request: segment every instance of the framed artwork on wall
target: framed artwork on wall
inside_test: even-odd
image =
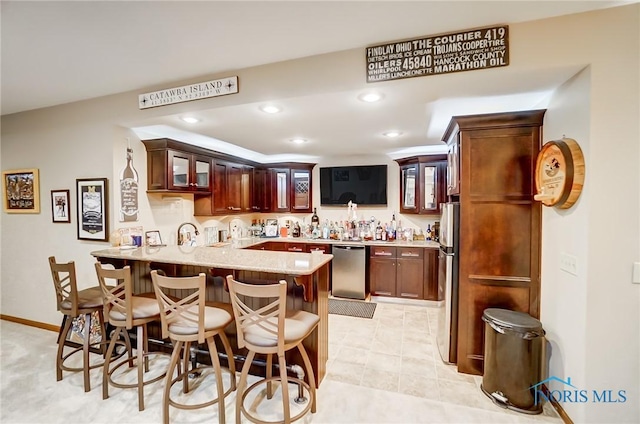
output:
[[[40,213],[39,173],[38,169],[20,169],[16,170],[2,171],[3,187],[3,201],[5,213]]]
[[[70,223],[71,221],[69,211],[69,202],[70,190],[51,190],[52,219],[53,223]]]
[[[96,178],[92,179],[76,179],[77,201],[77,232],[79,240],[108,241],[109,232],[108,229],[108,182],[107,178]]]

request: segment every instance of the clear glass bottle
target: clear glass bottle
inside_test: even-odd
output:
[[[138,174],[133,165],[132,160],[133,150],[128,146],[126,157],[127,162],[125,168],[121,171],[120,178],[120,195],[121,199],[120,214],[120,222],[133,222],[138,221]]]

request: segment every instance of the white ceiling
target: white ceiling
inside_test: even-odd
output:
[[[354,48],[361,48],[393,41],[504,23],[508,24],[620,5],[630,1],[441,1],[390,1],[358,2],[324,1],[254,2],[184,1],[42,2],[0,1],[1,25],[1,109],[3,115],[92,98],[159,85],[173,88],[177,81],[291,59]],[[277,161],[277,154],[301,154],[309,157],[360,154],[375,151],[398,157],[437,144],[451,116],[544,107],[548,93],[576,73],[579,69],[552,69],[527,75],[511,72],[507,66],[506,72],[464,72],[458,78],[420,77],[385,85],[385,101],[371,106],[354,100],[360,91],[332,93],[289,99],[272,99],[285,108],[278,118],[259,113],[255,104],[196,112],[202,122],[192,126],[180,124],[174,115],[159,119],[139,133],[186,139],[225,151],[225,145],[211,145],[215,138],[249,150],[241,155],[262,161]],[[391,141],[380,135],[390,129],[401,130],[403,135]],[[308,139],[309,143],[296,147],[287,140],[299,135]]]

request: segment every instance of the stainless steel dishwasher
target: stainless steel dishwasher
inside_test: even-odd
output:
[[[332,249],[333,258],[332,263],[332,296],[356,299],[365,299],[365,262],[366,258],[365,253],[366,251],[365,246],[334,245]]]

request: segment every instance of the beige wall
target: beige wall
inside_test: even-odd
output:
[[[636,422],[640,420],[640,285],[631,285],[631,263],[640,260],[640,136],[638,127],[639,105],[639,4],[529,23],[510,25],[511,70],[529,71],[576,65],[589,68],[557,90],[545,119],[544,140],[554,140],[564,135],[578,139],[586,154],[587,178],[583,195],[575,207],[563,213],[546,207],[543,214],[542,319],[552,346],[549,374],[571,379],[578,388],[628,391],[626,404],[563,404],[577,422]],[[51,224],[48,197],[51,189],[74,188],[76,178],[109,176],[113,199],[120,169],[124,166],[124,139],[131,138],[142,187],[147,186],[144,177],[144,147],[127,128],[133,123],[140,124],[143,115],[137,108],[137,91],[98,99],[2,117],[1,169],[36,167],[40,169],[42,213],[36,216],[1,214],[1,313],[57,325],[61,319],[55,310],[46,257],[54,254],[61,260],[76,260],[83,286],[95,284],[89,252],[105,247],[105,243],[76,241],[75,218],[71,224]],[[237,95],[152,109],[143,116],[178,113],[194,107],[203,108],[265,100],[275,95],[285,97],[315,92],[344,90],[361,79],[362,50],[357,49],[238,71],[244,90]],[[191,218],[191,200],[167,201],[157,195],[141,196],[141,224],[148,228],[159,228],[169,234],[174,225]],[[558,255],[562,251],[578,257],[579,274],[573,277],[559,270]],[[115,225],[117,201],[111,201],[111,224]],[[215,225],[216,221],[197,219],[199,225]],[[323,164],[338,164],[337,158],[324,158]],[[398,194],[389,191],[390,201],[397,202]],[[312,85],[300,80],[300,74],[313,81]],[[335,212],[322,209],[322,219]],[[446,76],[464,79],[469,73]]]

